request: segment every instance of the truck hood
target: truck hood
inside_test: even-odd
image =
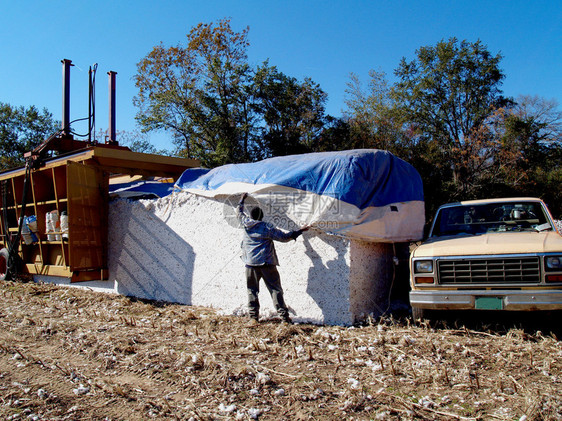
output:
[[[459,255],[480,255],[509,254],[562,252],[562,236],[555,232],[532,232],[509,232],[467,236],[466,235],[450,237],[431,238],[417,248],[412,253],[412,257],[454,256]]]

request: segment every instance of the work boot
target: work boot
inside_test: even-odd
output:
[[[254,327],[258,325],[259,325],[259,321],[257,317],[250,317],[250,319],[246,325],[246,327]]]
[[[289,315],[285,315],[283,316],[282,317],[282,322],[286,324],[292,324],[292,321]]]

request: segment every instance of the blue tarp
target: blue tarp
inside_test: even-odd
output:
[[[423,187],[420,175],[411,165],[386,151],[369,149],[306,154],[276,157],[253,163],[225,165],[211,170],[195,179],[192,169],[186,171],[176,182],[176,186],[184,190],[214,191],[230,183],[239,182],[253,184],[277,185],[331,197],[354,205],[361,209],[373,206],[382,206],[392,203],[408,201],[423,201]]]
[[[425,220],[422,180],[418,172],[409,164],[386,151],[371,149],[316,153],[276,157],[253,163],[225,165],[211,170],[186,170],[176,182],[176,188],[210,198],[218,199],[233,196],[235,200],[241,193],[248,192],[265,211],[266,216],[276,223],[289,220],[293,224],[301,225],[306,224],[328,232],[371,241],[395,242],[421,239]]]
[[[110,197],[119,197],[132,199],[137,198],[159,198],[164,197],[172,193],[174,189],[174,184],[165,182],[151,181],[135,181],[133,182],[110,184],[109,189]]]

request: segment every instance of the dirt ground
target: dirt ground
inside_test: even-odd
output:
[[[530,326],[468,325],[453,321],[446,324],[414,323],[409,319],[386,319],[356,327],[328,327],[308,325],[286,325],[274,320],[262,321],[258,326],[250,326],[245,318],[221,315],[210,309],[135,300],[130,298],[71,288],[22,282],[2,281],[0,285],[0,418],[7,420],[122,420],[155,419],[204,420],[291,420],[484,419],[515,420],[562,419],[562,343],[557,332],[539,331]]]

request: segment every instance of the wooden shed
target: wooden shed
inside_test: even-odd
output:
[[[96,145],[45,160],[39,168],[33,169],[20,168],[0,173],[1,194],[0,199],[0,234],[3,247],[8,248],[11,240],[17,233],[21,215],[28,217],[35,216],[37,226],[34,238],[28,245],[22,238],[14,247],[22,261],[19,269],[22,273],[66,277],[70,278],[71,282],[91,280],[107,280],[108,223],[109,178],[117,174],[148,177],[162,177],[175,181],[185,169],[200,166],[197,160],[133,152],[125,148]],[[53,212],[58,215],[64,215],[68,223],[68,232],[63,233],[58,226],[55,231],[47,233],[47,214]],[[23,209],[24,185],[27,177],[26,205]]]

